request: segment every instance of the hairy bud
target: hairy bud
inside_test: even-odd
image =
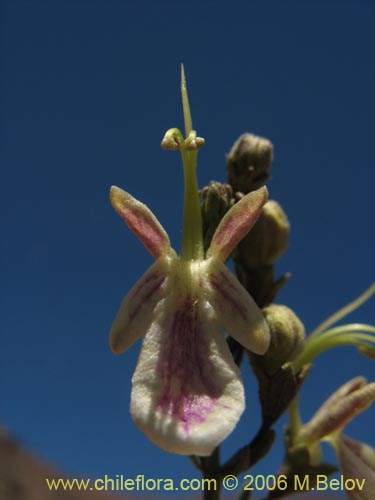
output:
[[[252,230],[240,244],[238,247],[238,258],[247,269],[256,269],[260,267],[269,265],[276,261],[286,250],[289,242],[290,225],[286,216],[281,206],[275,200],[270,200],[265,205],[256,224]]]
[[[233,192],[231,186],[228,184],[222,184],[212,180],[209,185],[203,188],[201,192],[202,206],[201,204],[202,212],[202,216],[204,240],[204,247],[206,251],[209,246],[213,235],[221,220],[229,209],[234,205]]]
[[[283,365],[287,362],[293,360],[300,352],[302,348],[305,336],[305,330],[303,324],[291,309],[283,305],[273,304],[263,309],[263,312],[270,329],[271,337],[270,347],[264,356],[259,358],[259,360],[267,374],[272,375]]]
[[[234,192],[241,192],[246,194],[263,186],[269,177],[269,171],[273,158],[273,146],[269,140],[252,134],[247,133],[240,136],[233,146],[230,152],[227,156],[227,162],[228,180],[232,187]]]

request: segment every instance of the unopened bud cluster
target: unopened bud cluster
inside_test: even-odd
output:
[[[233,256],[237,274],[242,284],[262,309],[270,329],[271,339],[268,351],[262,357],[248,352],[249,359],[259,384],[259,396],[262,409],[263,425],[273,425],[297,394],[304,375],[297,379],[294,372],[292,362],[301,351],[305,341],[305,331],[302,323],[292,310],[285,306],[273,304],[279,290],[289,277],[288,273],[275,280],[275,263],[285,252],[289,244],[290,226],[287,216],[279,203],[270,199],[264,206],[254,227],[237,247]],[[273,155],[273,147],[270,140],[247,133],[239,137],[227,156],[227,164],[228,180],[236,200],[265,184],[269,178]]]
[[[289,241],[290,226],[286,215],[278,202],[270,200],[265,205],[252,231],[242,241],[238,246],[234,258],[237,272],[242,283],[260,306],[264,307],[273,302],[278,291],[290,276],[285,275],[275,281],[275,274],[274,263],[287,249]],[[241,198],[244,194],[259,188],[268,180],[273,157],[273,146],[269,140],[246,132],[236,141],[227,157],[227,163],[228,181],[231,186],[236,199]]]

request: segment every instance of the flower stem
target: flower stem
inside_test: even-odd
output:
[[[289,422],[289,426],[291,445],[293,445],[295,439],[301,427],[301,422],[299,410],[299,405],[298,394],[291,402],[288,408]]]
[[[338,326],[335,330],[335,335],[331,335],[331,330],[327,330],[326,334],[320,336],[315,338],[310,342],[307,342],[306,347],[294,362],[296,373],[306,364],[312,361],[317,356],[323,352],[334,347],[341,346],[354,346],[359,347],[364,344],[367,345],[375,344],[375,337],[366,333],[348,332],[344,326],[342,332]],[[363,325],[373,333],[374,329],[371,326]]]
[[[221,484],[221,478],[219,473],[220,465],[220,447],[217,447],[213,452],[211,456],[207,457],[201,457],[201,462],[203,475],[203,479],[214,480],[216,481],[216,488],[208,488],[204,490],[203,500],[219,500],[220,496]]]

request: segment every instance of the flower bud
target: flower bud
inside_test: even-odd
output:
[[[265,204],[257,222],[251,231],[238,246],[238,259],[244,264],[247,269],[254,269],[271,264],[284,253],[287,248],[289,241],[290,226],[287,218],[281,206],[275,200],[270,200]]]
[[[273,147],[270,140],[247,133],[240,136],[240,138],[236,141],[227,157],[227,162],[228,180],[232,187],[234,192],[241,192],[246,194],[263,186],[269,177],[269,171],[273,157]]]
[[[305,330],[303,324],[291,309],[283,305],[272,304],[262,310],[270,329],[271,337],[270,347],[264,356],[258,359],[268,375],[272,375],[283,365],[287,362],[293,360],[299,353],[302,349],[305,336]]]
[[[367,384],[363,377],[358,377],[349,381],[331,395],[329,399],[320,407],[311,420],[302,427],[299,434],[299,441],[311,445],[331,435],[340,431],[357,415],[369,407],[375,401],[375,382]]]
[[[222,184],[212,180],[209,185],[203,188],[201,193],[202,205],[202,219],[203,223],[204,245],[205,251],[209,246],[213,235],[221,220],[234,203],[232,188],[229,184]]]

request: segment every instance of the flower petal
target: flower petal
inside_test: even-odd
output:
[[[152,321],[154,310],[157,304],[165,295],[168,283],[168,273],[170,268],[171,258],[165,257],[157,260],[146,272],[133,287],[124,299],[117,314],[110,332],[110,346],[112,351],[116,354],[120,354],[129,348],[135,341],[146,333]]]
[[[314,416],[302,429],[300,433],[300,440],[307,443],[313,443],[341,430],[360,413],[367,409],[372,404],[375,399],[375,382],[365,385],[363,384],[364,380],[362,377],[358,377],[345,384],[328,399],[318,410]]]
[[[362,376],[358,376],[350,380],[341,386],[334,392],[330,396],[321,406],[318,410],[318,412],[324,411],[336,404],[345,398],[350,394],[364,387],[367,383],[366,379]]]
[[[146,205],[135,199],[130,194],[115,186],[112,186],[110,192],[110,198],[112,205],[116,211],[129,227],[138,237],[146,248],[153,256],[156,259],[162,255],[167,253],[170,248],[170,243],[169,238],[166,232],[155,216]]]
[[[208,277],[207,298],[213,307],[217,315],[220,325],[236,340],[247,349],[257,354],[263,354],[267,351],[270,341],[270,334],[268,326],[261,311],[250,295],[227,268],[224,264],[217,259],[210,258],[208,268]]]
[[[260,214],[262,209],[268,198],[268,192],[266,187],[262,187],[256,191],[251,192],[245,196],[228,211],[222,219],[213,236],[207,255],[216,257],[224,262],[230,255],[239,242],[244,238],[255,223]]]
[[[219,331],[214,312],[208,303],[188,296],[181,298],[178,293],[169,296],[158,305],[155,314],[155,318],[144,340],[134,377],[131,401],[131,414],[138,427],[159,447],[169,452],[185,455],[194,454],[204,456],[210,455],[213,451],[232,431],[244,410],[244,391],[239,369],[234,363],[224,338]]]
[[[366,444],[354,440],[344,435],[341,435],[332,443],[338,456],[342,472],[346,479],[357,480],[357,488],[352,490],[347,489],[347,495],[352,500],[373,500],[375,489],[375,449]]]

